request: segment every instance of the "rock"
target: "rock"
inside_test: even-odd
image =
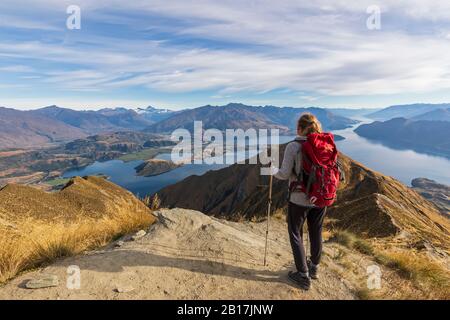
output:
[[[122,247],[124,245],[124,241],[118,241],[113,245],[118,248],[118,247]]]
[[[130,238],[134,241],[135,241],[145,236],[146,234],[147,233],[143,230],[141,230],[139,231]]]
[[[55,275],[43,274],[34,279],[28,281],[25,286],[29,289],[35,289],[51,287],[55,287],[59,285],[59,280],[57,276]]]
[[[125,286],[123,287],[118,287],[114,289],[115,292],[120,293],[128,293],[134,291],[134,288],[129,286]]]

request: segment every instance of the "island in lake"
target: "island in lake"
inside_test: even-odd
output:
[[[178,164],[173,162],[169,160],[155,159],[152,159],[145,161],[141,164],[135,168],[137,175],[147,177],[159,175],[165,173],[182,166],[182,164]]]

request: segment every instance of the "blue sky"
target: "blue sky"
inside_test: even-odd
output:
[[[450,0],[409,0],[351,1],[345,0],[290,1],[185,1],[43,0],[3,0],[0,4],[0,106],[30,109],[52,104],[79,109],[123,106],[135,108],[150,105],[174,109],[232,102],[240,102],[257,105],[351,107],[383,107],[395,104],[422,102],[450,102]],[[66,29],[66,7],[77,4],[81,10],[81,30]],[[367,7],[375,4],[381,8],[381,30],[370,30],[366,27]]]

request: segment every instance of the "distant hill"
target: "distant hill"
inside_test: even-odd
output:
[[[151,124],[166,118],[174,113],[170,110],[151,108],[136,110],[121,108],[110,109],[108,108],[95,111],[81,111],[55,106],[50,106],[39,109],[27,111],[21,111],[10,108],[0,108],[0,150],[10,148],[16,148],[45,147],[51,143],[55,143],[64,142],[92,135],[122,131],[138,131],[147,127]]]
[[[87,134],[79,128],[70,125],[63,122],[40,114],[27,111],[21,111],[13,109],[0,107],[0,149],[30,147],[42,147],[50,143],[65,141],[77,138],[85,137]]]
[[[81,111],[58,107],[59,106],[51,106],[47,107],[31,111],[31,113],[45,116],[52,119],[61,121],[67,124],[80,129],[89,134],[95,134],[108,131],[129,130],[139,130],[145,128],[151,123],[142,117],[134,110],[122,108],[114,109],[102,109],[98,111]]]
[[[281,108],[273,106],[252,106],[236,103],[231,103],[224,106],[213,106],[209,105],[193,109],[182,111],[165,120],[149,126],[146,130],[152,132],[167,133],[179,128],[184,128],[193,131],[193,121],[203,121],[203,129],[214,128],[221,130],[229,129],[270,128],[277,128],[283,133],[293,132],[296,126],[296,122],[301,113],[306,112],[311,112],[317,116],[327,130],[342,129],[350,126],[357,122],[341,116],[338,116],[325,109],[317,108],[299,108],[285,107]]]
[[[148,108],[138,108],[137,111],[138,114],[148,121],[152,123],[158,122],[166,119],[172,116],[178,112],[181,112],[179,111],[175,111],[167,109],[161,109],[150,106],[146,107]]]
[[[365,116],[378,111],[382,109],[380,108],[357,108],[353,109],[349,108],[329,108],[328,110],[334,114],[346,117]]]
[[[387,120],[400,117],[405,118],[412,118],[436,110],[441,109],[445,109],[450,108],[450,103],[443,104],[421,104],[399,105],[391,106],[387,108],[381,110],[367,115],[367,117],[377,120]]]
[[[377,121],[370,124],[365,124],[358,127],[355,131],[358,135],[374,140],[379,141],[389,146],[396,148],[408,148],[416,151],[421,152],[450,157],[450,122],[444,121],[414,121],[403,118],[396,118],[383,122]]]
[[[450,108],[446,108],[448,109],[438,109],[410,118],[413,120],[426,120],[445,121],[450,121]]]
[[[108,133],[91,136],[81,139],[77,139],[64,145],[64,151],[70,153],[82,154],[101,153],[115,151],[122,153],[134,152],[139,151],[148,146],[153,147],[162,146],[166,146],[174,144],[170,140],[166,139],[159,135],[150,133],[127,131],[120,132]]]

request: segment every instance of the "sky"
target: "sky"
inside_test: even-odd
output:
[[[420,102],[435,103],[450,102],[450,1],[446,0],[327,0],[305,1],[164,0],[160,1],[86,0],[2,0],[0,4],[0,106],[31,109],[54,104],[75,109],[98,109],[104,107],[144,107],[149,105],[173,109],[190,108],[208,104],[217,105],[236,102],[258,105],[370,108]],[[67,10],[72,4],[80,8],[80,29],[69,29],[66,23],[76,21]],[[369,27],[379,21],[377,28]],[[380,9],[379,20],[375,10]]]

